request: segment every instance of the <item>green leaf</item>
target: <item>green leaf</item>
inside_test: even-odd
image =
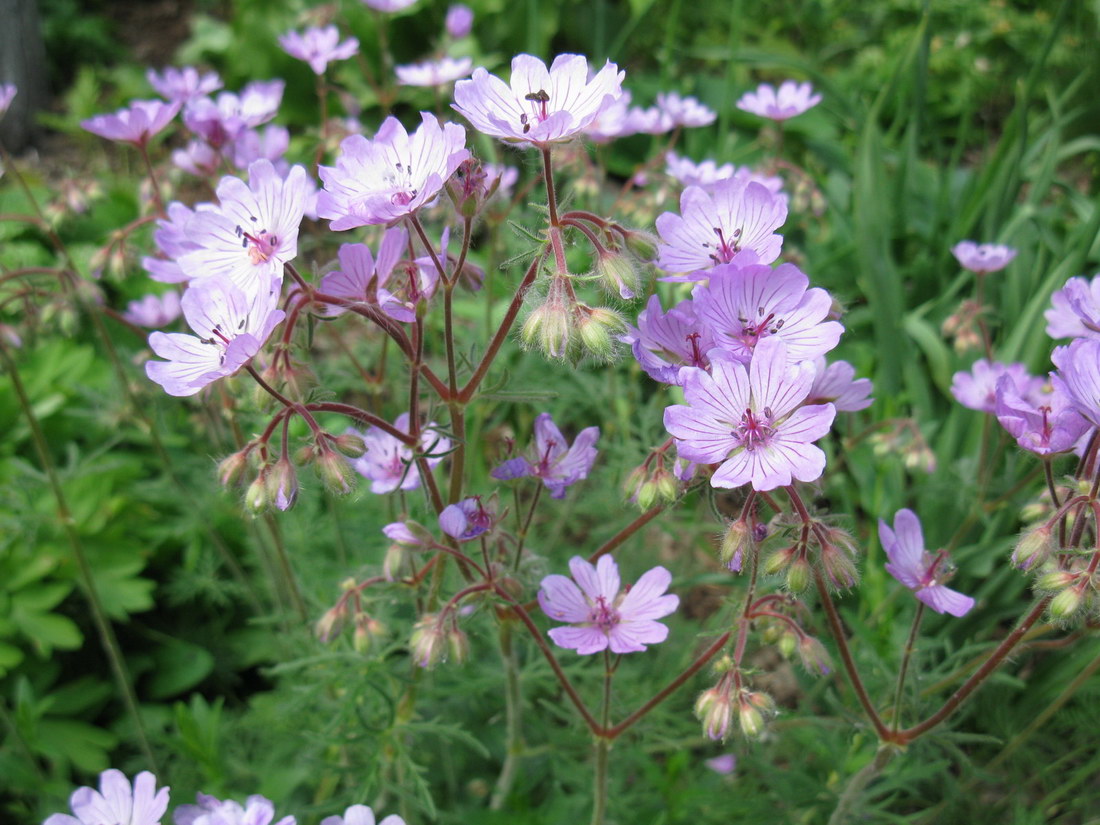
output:
[[[214,658],[207,650],[195,644],[177,639],[172,639],[154,652],[155,665],[146,685],[147,692],[153,699],[165,699],[182,693],[198,684],[214,669]]]

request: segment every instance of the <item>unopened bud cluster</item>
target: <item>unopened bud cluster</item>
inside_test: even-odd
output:
[[[547,295],[541,304],[533,309],[523,324],[520,335],[522,344],[528,349],[537,348],[550,358],[565,360],[575,363],[587,355],[606,362],[615,356],[618,338],[628,327],[619,314],[607,308],[591,307],[577,301],[567,276],[555,275],[552,279]]]

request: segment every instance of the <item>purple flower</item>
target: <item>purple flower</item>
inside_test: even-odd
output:
[[[699,127],[709,125],[717,119],[717,113],[701,103],[695,97],[682,97],[676,92],[657,94],[657,107],[661,114],[666,130],[677,127]]]
[[[299,226],[312,191],[304,167],[294,166],[284,181],[269,160],[258,160],[249,167],[249,184],[228,175],[218,184],[217,193],[220,203],[219,208],[196,212],[186,226],[186,232],[197,248],[181,256],[178,262],[184,273],[194,279],[220,278],[231,281],[246,291],[257,288],[266,289],[271,278],[281,282],[284,264],[296,257]]]
[[[219,152],[202,139],[194,139],[187,144],[185,148],[174,150],[171,155],[173,164],[178,168],[189,174],[199,177],[211,177],[217,172],[222,159]]]
[[[394,13],[405,9],[413,5],[418,0],[362,0],[363,3],[374,10],[387,13]]]
[[[275,116],[281,102],[285,84],[282,80],[258,81],[246,85],[239,95],[229,92],[220,93],[215,100],[203,97],[190,100],[183,111],[183,122],[192,133],[202,138],[214,148],[219,148],[235,140],[245,129],[254,128],[267,122]]]
[[[759,183],[776,195],[781,193],[784,184],[782,178],[757,173],[747,166],[735,167],[729,163],[718,166],[714,160],[707,160],[697,163],[670,151],[665,154],[666,165],[665,172],[685,186],[698,186],[705,189],[712,188],[718,181],[733,178]]]
[[[992,414],[996,411],[998,383],[1002,377],[1007,376],[1017,388],[1020,395],[1031,396],[1044,384],[1043,379],[1030,376],[1025,365],[1021,363],[1006,364],[980,359],[974,363],[970,372],[960,371],[954,374],[951,393],[958,402],[967,408]]]
[[[742,250],[751,250],[762,264],[772,263],[778,256],[782,247],[782,236],[773,233],[787,218],[786,199],[769,192],[762,184],[745,180],[729,179],[717,181],[710,192],[694,185],[686,188],[680,198],[681,214],[666,212],[657,218],[656,225],[661,241],[657,266],[669,272],[678,273],[709,269],[719,264],[728,263]]]
[[[327,817],[321,821],[320,825],[376,825],[375,817],[371,808],[363,805],[354,805],[347,808],[343,816],[336,815]],[[389,815],[377,825],[405,825],[404,819],[396,815]]]
[[[139,147],[143,146],[172,120],[179,111],[182,104],[178,101],[169,103],[159,100],[133,100],[128,106],[112,114],[98,115],[81,122],[81,127],[94,134],[110,140],[130,143]]]
[[[490,163],[483,163],[481,168],[485,178],[485,183],[487,188],[492,186],[494,180],[500,180],[492,197],[507,198],[519,178],[519,171],[516,167]]]
[[[736,756],[730,752],[705,761],[704,763],[710,770],[721,775],[728,775],[733,773],[736,768]]]
[[[801,114],[819,103],[822,98],[820,94],[814,94],[809,82],[798,84],[789,79],[781,84],[778,90],[768,84],[761,84],[755,92],[746,92],[736,103],[737,108],[766,118],[780,122]]]
[[[454,4],[449,7],[445,19],[445,29],[448,35],[456,40],[467,36],[471,32],[474,14],[468,6],[461,4]]]
[[[4,83],[0,85],[0,118],[4,115],[9,108],[18,91],[15,84],[8,83]]]
[[[275,816],[274,805],[271,800],[259,795],[249,796],[243,806],[234,800],[220,800],[210,795],[198,793],[196,805],[182,805],[177,808],[173,817],[175,825],[270,825]],[[274,825],[296,825],[295,816],[287,815],[278,820]]]
[[[406,522],[396,522],[383,526],[382,531],[385,536],[394,542],[401,545],[410,547],[423,546],[426,542],[412,530]]]
[[[289,147],[290,133],[285,127],[274,124],[268,124],[262,133],[256,129],[246,129],[237,136],[232,145],[231,156],[233,164],[239,169],[248,169],[251,164],[258,160],[267,160],[271,162],[280,176],[285,178],[290,167],[283,159]]]
[[[188,324],[198,337],[186,334],[154,332],[149,336],[149,344],[154,353],[167,361],[147,361],[145,367],[147,376],[174,396],[191,396],[216,379],[233,374],[250,360],[261,348],[276,325],[284,319],[284,313],[277,308],[280,293],[274,288],[246,293],[229,282],[208,278],[193,284],[187,289],[181,301],[182,311]]]
[[[766,491],[791,484],[793,479],[806,482],[819,478],[825,466],[825,454],[811,443],[827,433],[836,414],[832,404],[803,406],[815,374],[811,363],[789,364],[783,341],[772,338],[759,343],[747,370],[744,365],[716,350],[711,353],[711,374],[701,370],[685,371],[683,392],[688,404],[667,407],[664,416],[665,429],[676,438],[679,456],[700,463],[722,463],[711,478],[711,486],[731,488],[751,483],[755,490]]]
[[[493,526],[493,513],[482,504],[480,497],[470,497],[448,506],[439,515],[439,526],[443,532],[461,542],[469,541],[483,534]]]
[[[179,293],[173,289],[160,295],[152,294],[147,295],[140,299],[129,303],[123,317],[131,323],[141,326],[156,328],[166,326],[178,318],[181,313],[181,303]]]
[[[62,814],[53,814],[45,820],[44,825],[158,825],[166,811],[169,800],[169,787],[156,788],[156,778],[151,772],[141,772],[134,778],[133,785],[121,771],[110,769],[100,774],[99,791],[89,787],[78,788],[70,797],[70,806],[74,815]]]
[[[594,463],[598,452],[594,446],[600,435],[599,427],[589,427],[579,433],[571,446],[554,423],[549,413],[541,413],[536,419],[534,426],[535,437],[534,460],[521,456],[508,460],[491,472],[491,477],[500,480],[509,480],[532,476],[539,478],[555,499],[563,499],[567,487],[586,478]]]
[[[472,79],[459,81],[454,89],[455,107],[479,132],[510,142],[525,142],[540,146],[569,139],[580,133],[597,117],[601,110],[619,96],[624,73],[609,61],[589,81],[589,65],[585,56],[568,54],[557,55],[548,71],[544,62],[530,55],[520,54],[513,58],[510,85],[480,68],[475,69]]]
[[[465,129],[457,124],[446,123],[442,128],[433,114],[421,113],[422,124],[411,137],[397,118],[387,117],[372,141],[360,135],[352,135],[342,141],[335,167],[318,167],[324,186],[318,197],[318,215],[332,221],[330,229],[339,231],[369,224],[386,224],[412,213],[430,202],[469,154],[465,148]]]
[[[637,133],[636,125],[630,105],[632,97],[628,90],[623,90],[619,96],[602,108],[595,118],[586,126],[584,132],[592,140],[597,143],[605,143],[618,138]]]
[[[452,82],[469,75],[473,67],[472,58],[466,57],[458,58],[444,57],[438,60],[406,65],[396,66],[395,71],[400,85],[420,87],[440,86]]]
[[[734,264],[724,264],[711,270],[709,283],[695,287],[693,297],[697,316],[712,332],[716,344],[742,363],[748,363],[760,341],[776,336],[786,344],[790,362],[813,360],[836,346],[844,329],[837,321],[825,321],[832,307],[832,299],[824,289],[816,288],[808,289],[809,278],[792,264],[783,264],[774,270],[765,265],[738,266]]]
[[[1079,337],[1100,338],[1100,275],[1089,280],[1083,277],[1074,277],[1069,279],[1061,290],[1055,291],[1051,297],[1052,307],[1044,312],[1047,322],[1046,333],[1053,338],[1074,338]]]
[[[177,259],[190,252],[200,248],[187,231],[187,225],[197,212],[178,202],[170,202],[167,208],[167,218],[157,220],[157,229],[154,233],[154,241],[159,251],[166,258],[147,257],[143,258],[142,265],[154,280],[166,283],[181,283],[189,280],[189,276],[180,268]],[[202,204],[196,210],[213,209],[211,204]]]
[[[1071,402],[1084,417],[1095,426],[1100,426],[1100,339],[1076,339],[1067,347],[1059,347],[1054,350],[1052,359],[1058,370],[1055,376],[1061,383]]]
[[[194,98],[207,95],[222,88],[222,79],[214,72],[200,74],[197,68],[188,66],[183,68],[167,67],[160,74],[151,67],[146,71],[146,78],[158,95],[167,100],[184,103]]]
[[[896,514],[893,530],[883,520],[879,520],[879,532],[880,540],[889,560],[885,569],[903,585],[912,590],[918,599],[938,613],[948,613],[957,617],[965,615],[975,604],[974,599],[944,586],[946,551],[942,550],[934,556],[925,549],[921,525],[915,513],[908,509],[901,509]]]
[[[418,489],[421,481],[412,448],[394,436],[376,427],[370,427],[364,432],[348,431],[361,437],[366,445],[366,454],[349,462],[358,473],[371,481],[371,491],[376,494],[385,494],[399,489],[406,490]],[[450,448],[450,440],[433,429],[435,423],[429,423],[421,432],[420,451],[426,458],[427,467],[431,470],[441,462]],[[409,433],[409,413],[402,413],[394,422],[394,427],[401,432]]]
[[[579,556],[574,556],[569,563],[572,579],[557,574],[549,575],[542,580],[538,596],[540,607],[550,618],[573,625],[551,629],[548,633],[557,646],[576,650],[581,655],[594,654],[607,649],[616,654],[645,651],[647,645],[663,642],[668,637],[668,628],[656,620],[673,613],[678,607],[679,597],[665,594],[671,581],[671,574],[664,567],[656,567],[643,574],[634,586],[625,592],[620,592],[620,578],[616,563],[610,555],[604,555],[595,566]]]
[[[1004,245],[988,244],[978,244],[972,241],[962,241],[952,248],[952,252],[961,266],[976,273],[983,274],[1001,270],[1007,266],[1017,255],[1017,250]]]
[[[407,231],[401,227],[394,227],[385,231],[376,260],[365,244],[343,244],[338,252],[340,268],[324,275],[319,288],[323,294],[369,304],[379,304],[378,288],[386,284],[394,268],[405,253],[408,237]],[[327,305],[325,311],[326,316],[334,317],[344,313],[346,308],[336,305]]]
[[[1005,374],[997,381],[994,412],[1002,426],[1016,439],[1020,447],[1038,455],[1049,455],[1071,450],[1091,428],[1088,421],[1082,417],[1066,391],[1062,380],[1055,375],[1049,386],[1030,388],[1026,392],[1012,376]]]
[[[715,345],[710,329],[698,319],[695,304],[687,299],[663,314],[659,296],[651,295],[644,310],[638,315],[638,327],[629,329],[621,340],[630,344],[635,358],[646,373],[655,380],[667,384],[680,384],[682,369],[687,366],[706,370],[710,364],[707,354]]]
[[[310,27],[302,33],[290,31],[279,37],[279,42],[284,51],[293,57],[307,62],[316,75],[323,75],[329,63],[348,59],[358,53],[359,43],[356,38],[351,37],[341,42],[339,30],[334,24],[323,27]]]
[[[824,356],[814,359],[815,378],[805,403],[810,404],[832,403],[837,411],[857,411],[869,407],[872,402],[870,395],[873,389],[871,380],[866,378],[855,379],[855,371],[852,365],[844,361],[837,361],[827,365]]]

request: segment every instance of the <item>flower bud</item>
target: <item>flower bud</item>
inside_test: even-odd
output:
[[[1035,589],[1039,591],[1052,592],[1060,591],[1075,584],[1078,578],[1077,574],[1071,572],[1058,570],[1046,573],[1039,577],[1035,584]]]
[[[295,504],[298,494],[298,483],[295,469],[288,459],[280,457],[267,477],[267,491],[269,498],[279,510],[285,511],[291,508]]]
[[[794,559],[797,554],[797,550],[794,546],[790,546],[774,552],[768,556],[763,565],[763,572],[768,575],[773,575],[782,571],[788,567]]]
[[[727,738],[732,720],[732,704],[728,689],[720,687],[713,687],[700,694],[695,704],[694,711],[696,716],[703,724],[704,734],[709,738],[716,740],[723,740]]]
[[[455,624],[447,634],[447,642],[451,657],[455,663],[462,664],[467,660],[469,653],[469,643],[468,636]]]
[[[267,484],[268,469],[265,465],[246,491],[245,496],[245,507],[255,514],[260,514],[265,510],[270,502]]]
[[[593,308],[583,305],[577,305],[576,327],[581,345],[588,353],[601,360],[610,360],[615,354],[617,336],[623,333],[627,328],[625,321],[617,313],[602,307]]]
[[[221,461],[218,466],[217,471],[219,482],[226,487],[236,484],[240,479],[248,465],[247,453],[244,449],[232,454]]]
[[[334,635],[339,633],[347,614],[347,608],[345,600],[341,598],[336,605],[328,610],[317,622],[315,626],[315,634],[322,643],[328,643]]]
[[[807,671],[816,672],[822,675],[826,675],[832,671],[832,661],[827,651],[818,639],[808,636],[803,636],[798,641],[798,654],[803,665]]]
[[[831,544],[824,544],[821,549],[821,562],[828,581],[834,590],[848,589],[856,585],[859,579],[858,571],[850,556]]]
[[[808,587],[811,573],[809,562],[804,558],[800,557],[795,559],[788,569],[787,574],[787,586],[790,591],[795,593],[802,592]]]
[[[343,455],[352,458],[358,458],[362,456],[366,453],[367,449],[363,438],[358,435],[351,433],[346,433],[332,439],[332,444],[335,449]]]
[[[1055,549],[1055,542],[1051,525],[1045,523],[1037,527],[1025,532],[1021,535],[1012,555],[1012,561],[1015,566],[1022,570],[1028,571],[1045,562]]]
[[[633,261],[618,251],[604,249],[598,252],[595,265],[595,274],[603,287],[609,294],[617,294],[624,300],[632,299],[642,287],[642,279]]]
[[[355,629],[353,635],[353,646],[357,653],[366,653],[374,641],[384,635],[385,629],[381,623],[360,611],[355,615]]]
[[[346,494],[351,492],[353,475],[351,467],[345,459],[326,446],[315,459],[315,466],[327,489],[338,494]]]
[[[741,572],[745,552],[755,550],[755,545],[751,527],[743,518],[739,518],[728,526],[727,530],[722,539],[719,555],[721,562],[734,572]]]
[[[520,336],[521,342],[525,348],[539,348],[547,357],[564,359],[568,351],[573,333],[572,313],[563,305],[547,301],[529,314],[521,329]]]
[[[624,236],[624,241],[630,253],[643,262],[651,262],[657,258],[657,238],[649,233],[636,230],[626,230]]]
[[[1056,619],[1065,619],[1071,617],[1081,606],[1083,602],[1083,592],[1077,587],[1069,587],[1059,592],[1050,603],[1049,610],[1052,617]]]
[[[764,718],[760,711],[748,703],[743,701],[739,705],[739,723],[741,731],[747,738],[754,739],[758,738],[763,733],[764,727]]]
[[[406,547],[399,543],[393,543],[388,547],[383,559],[382,568],[382,574],[386,580],[392,582],[400,578],[403,567],[408,554]]]
[[[782,656],[789,659],[795,652],[798,645],[797,635],[792,632],[781,632],[778,641],[778,648]],[[778,630],[774,628],[771,628],[773,633]]]
[[[439,626],[437,614],[425,614],[415,625],[410,641],[410,646],[414,660],[419,667],[431,669],[442,659],[447,643],[447,635]]]

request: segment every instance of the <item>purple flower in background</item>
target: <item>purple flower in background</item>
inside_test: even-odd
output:
[[[722,463],[710,480],[713,487],[734,488],[750,482],[755,490],[766,491],[791,484],[793,479],[806,482],[816,480],[825,468],[825,454],[812,443],[827,433],[836,414],[832,404],[803,406],[814,378],[814,368],[811,363],[789,364],[784,343],[776,338],[759,343],[747,370],[743,364],[712,350],[710,375],[702,370],[685,371],[683,387],[688,406],[674,405],[665,409],[664,420],[666,430],[676,438],[679,455],[694,462],[710,464]]]
[[[1091,427],[1089,423],[1079,412],[1069,396],[1061,379],[1055,376],[1049,385],[1024,391],[1020,384],[1009,375],[1002,375],[997,383],[994,413],[1003,427],[1016,439],[1019,446],[1038,455],[1049,455],[1072,450]]]
[[[455,107],[479,132],[510,142],[525,142],[540,146],[569,139],[580,133],[597,117],[601,110],[619,96],[624,73],[609,61],[589,79],[589,65],[585,56],[568,54],[557,55],[549,69],[537,58],[524,53],[513,58],[510,85],[490,74],[483,68],[476,68],[471,79],[459,81],[454,89]]]
[[[965,615],[975,604],[974,599],[949,588],[941,582],[945,579],[946,551],[942,550],[934,556],[925,549],[921,525],[915,513],[908,509],[902,509],[896,513],[893,530],[883,520],[879,520],[879,532],[880,540],[889,560],[885,569],[903,585],[913,591],[919,600],[938,613],[948,613],[957,617]]]
[[[521,456],[508,460],[491,472],[491,477],[500,480],[509,480],[532,476],[539,478],[555,499],[564,498],[566,488],[577,482],[586,478],[594,463],[598,452],[595,446],[600,434],[599,427],[589,427],[579,433],[571,446],[554,423],[549,413],[541,413],[536,419],[534,426],[535,444],[533,461]]]
[[[410,547],[423,546],[425,543],[424,539],[413,532],[406,522],[395,522],[385,525],[382,529],[383,534],[392,541],[401,545]]]
[[[171,155],[173,164],[178,168],[187,173],[199,177],[211,177],[216,174],[219,168],[222,158],[219,152],[204,140],[197,139],[192,140],[182,149],[174,150]]]
[[[645,110],[630,105],[632,97],[629,91],[623,90],[618,98],[613,100],[600,110],[599,114],[589,123],[583,132],[596,143],[605,143],[615,139],[639,133],[648,133],[661,131],[660,122],[660,113],[655,109]]]
[[[395,71],[399,84],[408,86],[423,87],[440,86],[452,82],[469,75],[473,67],[472,58],[466,57],[456,58],[444,57],[439,60],[396,66]]]
[[[980,274],[985,274],[1003,269],[1017,256],[1017,250],[1006,245],[986,244],[978,244],[972,241],[963,241],[952,247],[952,252],[962,267]]]
[[[1060,381],[1073,405],[1093,425],[1100,426],[1100,339],[1076,339],[1069,346],[1056,348],[1052,354],[1052,360],[1059,370],[1054,377]]]
[[[680,198],[681,215],[666,211],[656,219],[656,227],[661,238],[657,266],[669,272],[678,273],[709,269],[719,264],[728,263],[742,250],[751,250],[762,264],[769,264],[778,257],[782,247],[782,236],[774,232],[787,218],[786,199],[769,192],[762,184],[744,180],[718,180],[709,192],[700,187],[687,187]]]
[[[310,27],[303,32],[289,31],[278,38],[280,45],[286,53],[307,63],[316,75],[323,75],[329,63],[348,59],[358,53],[359,43],[356,38],[350,37],[341,42],[339,30],[334,24],[323,27]]]
[[[445,19],[445,29],[448,35],[456,40],[467,36],[472,29],[474,13],[468,6],[461,4],[454,4],[449,7]]]
[[[717,119],[717,113],[693,97],[682,97],[676,92],[657,94],[657,106],[667,130],[676,127],[699,127],[709,125]]]
[[[538,596],[539,605],[549,618],[568,623],[573,626],[552,628],[548,633],[557,646],[576,650],[581,656],[608,650],[617,654],[645,651],[647,645],[663,642],[668,637],[668,628],[656,620],[673,613],[679,605],[679,596],[666,594],[672,576],[664,567],[655,567],[644,574],[633,587],[621,593],[618,568],[611,555],[604,555],[595,566],[579,556],[574,556],[569,563],[572,579],[558,574],[549,575],[542,580]]]
[[[233,374],[247,363],[261,348],[276,325],[284,319],[284,313],[277,309],[279,294],[277,289],[256,289],[248,294],[229,282],[208,278],[191,284],[181,300],[182,312],[189,326],[197,335],[155,332],[150,335],[149,344],[154,353],[167,361],[148,360],[145,365],[146,374],[172,396],[192,396],[216,379]]]
[[[375,817],[372,809],[364,805],[354,805],[347,808],[343,816],[336,815],[327,817],[321,821],[320,825],[376,825]],[[389,815],[377,825],[405,825],[405,821],[397,815]]]
[[[131,323],[151,328],[166,326],[178,318],[181,313],[181,306],[180,295],[176,290],[171,290],[160,295],[150,294],[129,303],[123,317]]]
[[[178,101],[167,103],[160,100],[134,100],[126,107],[112,114],[97,115],[80,123],[83,129],[106,139],[129,143],[139,147],[143,146],[154,136],[164,129],[180,110],[182,104]]]
[[[519,170],[512,166],[489,163],[484,163],[481,168],[485,178],[485,185],[490,188],[495,180],[500,180],[492,196],[504,198],[508,196],[519,178]]]
[[[45,820],[44,825],[159,825],[166,811],[169,800],[169,787],[156,788],[156,777],[150,772],[141,772],[133,779],[133,785],[121,771],[110,769],[100,773],[99,791],[89,787],[78,788],[70,797],[70,805],[73,815],[63,814],[53,814]]]
[[[954,373],[951,393],[958,402],[967,408],[992,414],[996,411],[998,382],[1006,375],[1017,388],[1020,395],[1030,397],[1043,385],[1044,379],[1030,376],[1025,365],[1021,363],[1007,364],[980,359],[974,363],[970,372],[962,371]]]
[[[790,79],[781,84],[778,90],[768,84],[761,84],[755,92],[746,92],[736,103],[737,108],[778,122],[800,115],[819,103],[822,98],[820,94],[814,94],[812,86],[809,82],[798,84]]]
[[[480,497],[470,497],[444,508],[439,517],[439,526],[443,532],[461,542],[469,541],[483,534],[493,526],[493,513],[482,504]]]
[[[239,95],[231,92],[223,92],[214,99],[203,97],[189,101],[183,111],[183,120],[189,130],[215,148],[220,148],[236,139],[245,129],[258,127],[272,119],[280,106],[285,85],[284,81],[278,80],[258,81],[246,85]]]
[[[184,103],[194,98],[207,95],[222,88],[222,80],[216,72],[200,73],[197,68],[189,66],[184,68],[166,67],[160,74],[152,68],[147,69],[146,78],[154,90],[164,99]]]
[[[728,775],[733,773],[736,768],[736,756],[730,752],[705,761],[704,763],[710,770],[721,775]]]
[[[675,152],[670,151],[665,154],[666,166],[666,174],[675,179],[685,186],[709,187],[721,180],[732,178],[736,170],[732,163],[727,163],[720,166],[713,160],[705,160],[697,164],[688,158],[677,155]]]
[[[392,13],[403,10],[415,4],[418,0],[361,0],[365,5],[379,12]]]
[[[1100,275],[1089,280],[1083,277],[1074,277],[1069,279],[1061,290],[1055,291],[1051,297],[1052,306],[1044,312],[1048,323],[1046,329],[1047,334],[1053,338],[1075,338],[1079,337],[1100,338]]]
[[[312,190],[304,167],[294,166],[285,180],[268,160],[258,160],[249,167],[249,184],[230,176],[223,178],[216,191],[221,205],[216,209],[196,212],[186,227],[187,235],[198,248],[181,256],[179,262],[183,272],[193,279],[219,278],[228,280],[245,290],[266,289],[271,278],[281,283],[284,264],[296,257],[298,230]]]
[[[361,244],[343,244],[338,252],[340,268],[325,275],[320,283],[320,291],[324,294],[353,301],[375,304],[379,302],[378,289],[387,282],[392,271],[404,254],[408,238],[408,232],[403,227],[394,227],[384,232],[376,260],[368,246]],[[326,305],[325,315],[334,317],[344,313],[346,308],[336,305]]]
[[[0,84],[0,118],[4,115],[9,108],[18,91],[15,84],[8,83]]]
[[[854,367],[846,361],[837,361],[827,365],[824,356],[814,359],[815,378],[805,403],[810,404],[832,403],[836,410],[852,412],[864,409],[870,406],[872,402],[870,395],[873,389],[871,380],[866,378],[856,379]]]
[[[342,141],[335,167],[318,167],[325,188],[319,193],[317,208],[319,216],[332,221],[330,229],[339,231],[369,224],[389,223],[414,212],[431,201],[470,153],[465,148],[465,129],[457,124],[446,123],[442,128],[433,114],[421,113],[422,124],[411,137],[397,118],[387,117],[372,141],[360,135],[352,135]]]
[[[740,267],[735,264],[724,264],[711,270],[709,283],[695,287],[693,297],[697,316],[712,332],[716,344],[742,363],[748,363],[760,341],[776,336],[786,344],[790,362],[810,361],[835,347],[844,328],[837,321],[826,321],[833,301],[825,289],[809,288],[809,278],[792,264],[783,264],[774,270],[767,266],[758,264]]]
[[[197,212],[178,202],[170,202],[167,208],[167,219],[158,219],[153,241],[164,258],[152,257],[143,257],[142,265],[154,280],[166,283],[179,283],[188,281],[189,277],[179,265],[178,258],[200,248],[187,231],[187,225]],[[197,207],[197,211],[215,208],[209,204],[204,204]]]
[[[283,158],[289,147],[290,133],[285,127],[274,124],[268,124],[261,133],[258,129],[246,129],[237,136],[232,145],[231,156],[233,164],[239,169],[248,169],[251,164],[258,160],[267,160],[271,162],[279,176],[285,178],[290,168]]]
[[[249,796],[243,806],[234,800],[220,800],[210,795],[198,793],[196,805],[182,805],[177,808],[173,816],[175,825],[270,825],[275,816],[274,805],[271,800],[259,795]],[[296,825],[295,816],[289,815],[281,818],[273,825]]]
[[[412,448],[394,436],[376,427],[370,427],[364,432],[348,431],[363,438],[367,451],[362,457],[350,460],[351,465],[358,473],[371,481],[371,491],[376,494],[385,494],[399,489],[406,490],[418,489],[421,481]],[[441,462],[450,448],[450,440],[433,429],[435,423],[430,423],[421,431],[420,452],[426,456],[427,467],[431,470]],[[401,432],[409,433],[409,413],[402,413],[394,422],[394,427]]]
[[[668,384],[680,384],[682,369],[687,366],[706,370],[710,364],[707,354],[715,345],[710,329],[698,319],[695,304],[690,300],[685,300],[663,314],[659,296],[651,295],[644,310],[638,315],[638,328],[630,328],[622,338],[625,343],[631,344],[633,355],[645,372],[656,381]]]

